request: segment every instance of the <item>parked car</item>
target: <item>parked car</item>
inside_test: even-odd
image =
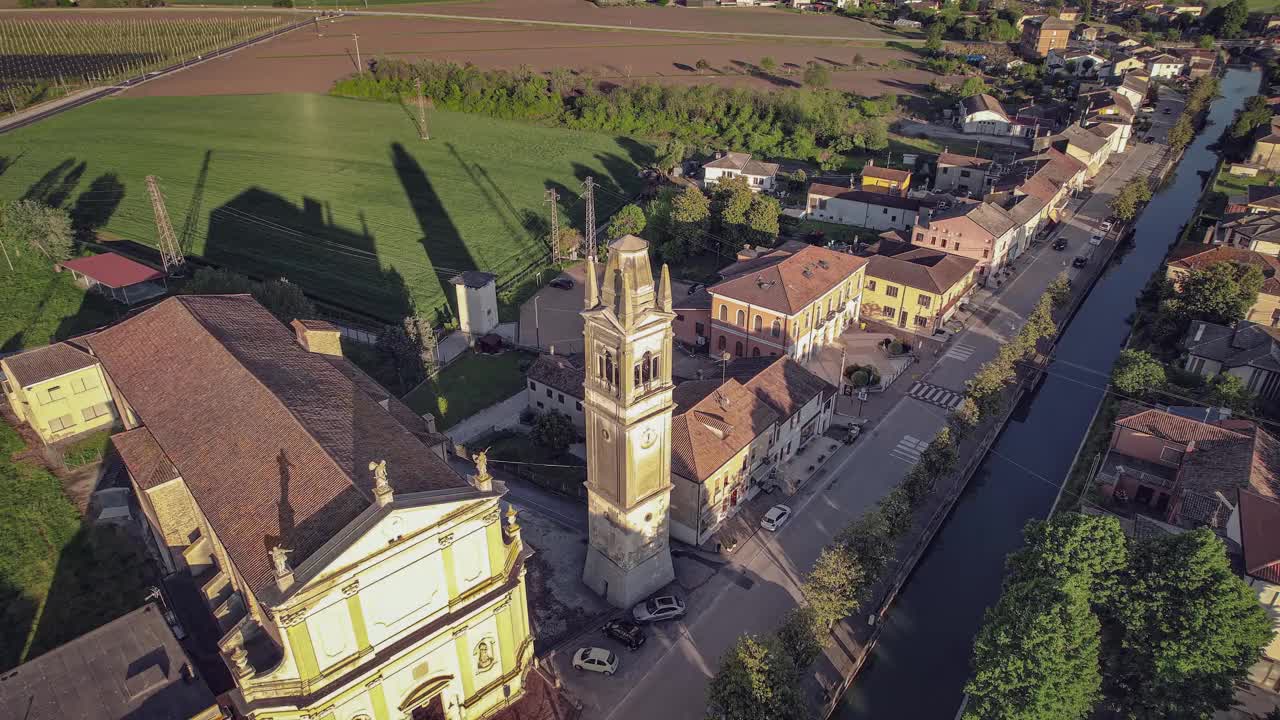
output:
[[[661,621],[677,619],[684,616],[686,611],[685,603],[679,598],[673,595],[654,597],[638,604],[633,608],[632,613],[635,620],[640,623],[652,623]]]
[[[1155,109],[1151,106],[1147,105],[1140,108],[1140,112],[1146,114],[1153,113]]]
[[[1099,230],[1104,233],[1109,232],[1113,226],[1112,222],[1108,219],[1103,221],[1099,226]]]
[[[787,505],[779,504],[769,509],[762,519],[760,524],[762,528],[771,531],[777,531],[790,517],[792,511]]]
[[[552,280],[549,284],[552,287],[563,290],[572,290],[575,284],[572,278],[565,276],[561,276]]]
[[[1089,245],[1097,246],[1101,244],[1105,236],[1095,231],[1091,236],[1089,240]]]
[[[1171,114],[1171,108],[1167,107],[1165,107],[1162,112],[1162,113],[1166,115]]]
[[[702,283],[693,283],[688,287],[687,294],[691,296],[697,292],[705,287]]]
[[[572,665],[576,670],[597,672],[610,676],[616,672],[619,663],[616,655],[607,649],[595,647],[584,647],[577,650],[573,657]]]
[[[625,620],[616,619],[610,621],[602,628],[602,632],[608,637],[617,641],[633,651],[643,646],[646,640],[642,627],[636,623]]]
[[[1067,245],[1067,239],[1060,237],[1053,242],[1051,248],[1057,251],[1061,251],[1066,249]]]
[[[1078,256],[1072,260],[1072,266],[1075,268],[1082,268],[1086,266],[1088,262],[1088,258],[1084,256]]]

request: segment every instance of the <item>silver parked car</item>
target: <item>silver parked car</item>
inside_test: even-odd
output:
[[[681,618],[685,615],[686,608],[683,600],[673,595],[654,597],[638,604],[632,609],[632,615],[637,622],[644,623],[650,623]]]

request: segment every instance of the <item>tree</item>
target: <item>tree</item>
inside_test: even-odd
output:
[[[951,473],[955,468],[958,462],[958,452],[949,426],[944,426],[938,432],[921,455],[919,463],[933,479],[939,479]]]
[[[1113,213],[1122,220],[1128,221],[1134,218],[1140,205],[1150,200],[1151,196],[1151,190],[1149,182],[1146,177],[1135,177],[1130,179],[1110,201],[1109,206]]]
[[[1197,42],[1198,47],[1202,49],[1213,49],[1216,39],[1211,35],[1205,34],[1200,36]]]
[[[979,76],[970,76],[959,86],[958,93],[960,97],[968,97],[974,95],[985,93],[988,89],[984,80]]]
[[[860,68],[865,64],[865,60],[864,56],[860,53],[855,53],[852,59],[851,63],[854,68]]]
[[[1229,325],[1245,318],[1250,308],[1255,304],[1264,279],[1260,269],[1255,266],[1222,261],[1208,266],[1194,269],[1179,280],[1174,296],[1167,301],[1168,308],[1177,315],[1187,320],[1201,320],[1217,324]]]
[[[830,73],[826,66],[814,61],[810,61],[807,65],[803,74],[803,81],[806,86],[817,89],[821,89],[827,87],[830,83]]]
[[[862,570],[865,583],[869,586],[884,572],[894,555],[894,542],[883,516],[878,510],[873,510],[847,525],[837,536],[837,542],[847,548],[849,557],[856,561]]]
[[[943,41],[945,26],[941,20],[936,20],[927,24],[926,31],[926,40],[924,44],[925,49],[935,56],[941,54],[944,46]]]
[[[634,204],[628,204],[619,210],[611,219],[606,229],[606,233],[609,238],[614,239],[627,235],[637,235],[645,229],[646,219],[643,209]]]
[[[577,438],[577,432],[570,417],[562,412],[552,410],[539,415],[534,422],[531,437],[533,441],[544,447],[563,453]]]
[[[1266,96],[1256,95],[1248,98],[1245,105],[1238,114],[1229,131],[1231,138],[1242,139],[1251,135],[1256,128],[1270,122],[1272,115]]]
[[[659,170],[664,173],[668,173],[683,162],[687,154],[687,149],[684,143],[678,139],[671,138],[664,141],[659,147],[655,162]]]
[[[1120,576],[1127,561],[1126,540],[1123,530],[1114,517],[1064,513],[1045,521],[1030,521],[1023,530],[1024,545],[1007,560],[1009,583],[1015,583],[1034,578],[1049,578],[1057,583],[1079,585],[1097,608],[1103,609],[1115,595]]]
[[[1195,132],[1192,122],[1189,116],[1185,112],[1178,119],[1170,129],[1167,138],[1168,143],[1175,151],[1180,150],[1188,145],[1194,136]]]
[[[964,715],[964,720],[1070,720],[1088,717],[1101,696],[1102,679],[1099,670],[1100,638],[1098,617],[1092,612],[1084,589],[1047,578],[1031,578],[1006,587],[995,607],[986,612],[983,625],[974,641],[972,677],[965,689],[969,696]]]
[[[53,207],[34,200],[16,200],[4,207],[0,229],[6,240],[13,240],[7,247],[12,251],[19,252],[25,246],[56,263],[67,259],[72,255],[73,245],[72,223],[68,211],[60,207]]]
[[[727,256],[734,255],[751,237],[749,226],[749,215],[755,194],[751,190],[745,177],[739,176],[732,178],[719,180],[714,187],[712,202],[713,212],[716,218],[721,242],[720,253]]]
[[[796,669],[777,638],[760,638],[744,634],[721,659],[719,668],[708,688],[708,718],[719,720],[796,720],[803,717],[805,704],[796,681]]]
[[[948,416],[948,424],[953,435],[959,440],[965,437],[976,428],[981,419],[981,414],[979,408],[972,398],[965,396]]]
[[[1241,37],[1248,17],[1248,0],[1233,0],[1220,8],[1222,12],[1220,16],[1214,17],[1219,7],[1210,13],[1210,21],[1217,21],[1216,25],[1210,24],[1210,28],[1215,30],[1215,36],[1230,39]]]
[[[1081,17],[1081,21],[1088,23],[1092,18],[1092,0],[1080,0]]]
[[[799,670],[807,667],[820,656],[828,630],[818,620],[817,615],[811,607],[801,605],[788,611],[776,632],[777,638],[782,648],[790,657],[793,665]]]
[[[772,56],[765,56],[759,61],[760,68],[767,73],[772,73],[777,67],[777,62]]]
[[[1147,352],[1134,349],[1124,349],[1120,354],[1113,368],[1111,382],[1114,387],[1122,393],[1129,396],[1142,396],[1153,390],[1161,388],[1166,383],[1165,367]]]
[[[581,233],[573,227],[567,226],[559,227],[558,236],[555,241],[559,250],[560,257],[564,258],[575,255],[581,247],[583,242],[583,237]]]
[[[1059,308],[1065,305],[1070,298],[1071,292],[1071,281],[1065,270],[1050,282],[1046,289],[1046,294],[1050,297],[1052,304],[1055,308]]]
[[[1246,388],[1242,380],[1237,376],[1225,373],[1220,373],[1209,380],[1207,401],[1214,405],[1228,408],[1238,413],[1247,413],[1253,410],[1253,397]]]
[[[1274,631],[1254,592],[1232,571],[1222,542],[1210,529],[1202,528],[1182,534],[1168,535],[1134,545],[1121,594],[1112,608],[1119,634],[1106,671],[1111,702],[1129,717],[1188,719],[1208,717],[1215,711],[1227,709],[1233,703],[1234,683],[1243,679]]]
[[[711,67],[710,63],[704,59],[698,59],[695,64],[696,69],[703,71],[709,70]]]
[[[762,193],[753,194],[747,217],[747,225],[751,231],[753,243],[757,244],[772,245],[779,232],[779,220],[782,210],[781,206],[777,199]]]
[[[865,591],[865,576],[862,566],[850,548],[842,543],[837,542],[823,548],[800,588],[818,623],[826,628],[852,614],[858,606]]]
[[[200,268],[182,288],[183,294],[251,294],[254,299],[283,323],[288,324],[294,319],[314,317],[316,313],[314,305],[297,286],[284,279],[261,282],[257,282],[237,273],[225,269]]]
[[[671,200],[671,219],[670,238],[662,248],[664,257],[669,261],[679,261],[708,244],[707,231],[711,215],[711,202],[703,192],[694,185],[689,185]]]

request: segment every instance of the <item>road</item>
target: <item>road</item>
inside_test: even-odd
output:
[[[618,675],[612,677],[575,675],[566,652],[553,658],[586,709],[586,716],[608,720],[692,720],[703,716],[707,681],[722,655],[743,633],[766,633],[776,627],[783,613],[797,603],[799,582],[823,546],[847,521],[864,513],[901,481],[922,447],[944,423],[946,410],[918,400],[902,399],[866,437],[837,452],[823,481],[814,482],[789,501],[797,514],[779,533],[759,533],[737,550],[728,566],[688,598],[689,613],[684,621],[654,628],[650,642],[638,653],[629,653],[594,635],[590,641],[611,648],[623,658]],[[982,318],[956,336],[923,376],[929,382],[956,390],[1017,331],[1049,282],[1063,270],[1063,261],[1084,249],[1093,228],[1108,214],[1106,204],[1118,189],[1155,153],[1157,146],[1138,142],[1099,174],[1093,194],[1077,207],[1078,200],[1068,204],[1075,214],[1057,231],[1069,241],[1067,252],[1051,251],[1047,241],[1016,260],[1017,274],[990,298]]]

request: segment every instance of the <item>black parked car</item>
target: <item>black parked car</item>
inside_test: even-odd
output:
[[[1074,258],[1071,265],[1075,268],[1082,268],[1086,266],[1088,262],[1088,258],[1083,256],[1079,256]]]
[[[563,290],[569,290],[573,288],[575,284],[571,277],[561,276],[551,281],[549,284],[552,287]]]
[[[1067,239],[1060,237],[1053,242],[1052,247],[1055,250],[1060,251],[1066,249],[1067,245]]]
[[[631,650],[636,650],[645,644],[646,638],[640,625],[624,620],[611,620],[602,629],[605,635],[621,643]]]

